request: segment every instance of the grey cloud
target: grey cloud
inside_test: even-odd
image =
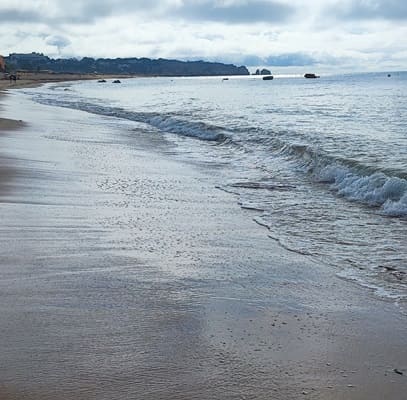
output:
[[[88,18],[103,17],[114,15],[125,15],[135,13],[153,12],[166,7],[166,2],[161,2],[161,6],[153,2],[146,0],[90,0],[86,1],[80,1],[77,10],[76,15],[78,18],[78,13]],[[60,4],[66,4],[63,0]]]
[[[215,62],[234,63],[234,64],[243,65],[250,67],[266,66],[275,67],[294,67],[309,66],[323,63],[330,57],[322,54],[318,59],[310,55],[303,53],[285,53],[287,54],[272,55],[265,57],[261,57],[254,54],[223,54],[222,56],[210,57],[203,57],[199,56],[191,57],[184,57],[185,60],[203,60]],[[178,54],[173,54],[176,59]],[[333,57],[329,61],[334,62]],[[191,52],[188,49],[186,53]]]
[[[276,55],[270,56],[265,59],[265,64],[272,66],[303,66],[314,65],[318,63],[319,61],[313,57],[309,55],[302,53],[288,53],[286,54]]]
[[[86,0],[88,1],[74,0],[69,1],[61,0],[55,0],[53,6],[53,12],[49,11],[45,8],[38,12],[38,4],[33,0],[30,5],[24,9],[20,6],[11,5],[6,7],[0,6],[0,21],[5,23],[9,22],[30,23],[44,23],[50,25],[65,24],[82,24],[94,22],[95,20],[112,15],[125,15],[131,13],[156,12],[157,6],[146,0]]]
[[[257,66],[286,67],[314,65],[319,63],[321,61],[310,55],[303,53],[299,52],[297,53],[288,53],[275,55],[271,55],[267,57],[261,57],[253,54],[249,55],[235,56],[233,60],[234,62],[238,62],[244,65],[253,67]]]
[[[20,10],[11,8],[1,9],[0,5],[0,21],[6,23],[11,22],[26,22],[37,21],[42,18],[40,14],[36,11],[32,10]]]
[[[244,65],[249,66],[256,66],[263,65],[265,64],[265,60],[262,58],[258,56],[254,55],[246,55],[241,59],[241,63]]]
[[[407,19],[407,4],[406,0],[358,0],[344,3],[342,2],[338,4],[333,8],[327,10],[327,12],[336,16],[342,19],[359,20],[377,19],[400,20]]]
[[[185,0],[177,5],[172,1],[168,0],[159,2],[153,2],[146,0],[89,0],[85,1],[77,0],[54,0],[53,12],[48,12],[45,7],[39,12],[37,3],[33,0],[28,7],[21,11],[16,6],[0,7],[0,21],[9,22],[34,23],[44,23],[49,25],[66,24],[80,24],[91,23],[98,19],[109,16],[136,14],[152,18],[171,18],[198,21],[210,21],[228,23],[273,22],[287,20],[294,12],[294,8],[273,0],[231,0],[227,1],[213,0]]]
[[[215,34],[209,33],[207,34],[197,34],[196,36],[197,38],[211,41],[218,40],[223,40],[224,38],[224,36],[219,34]]]
[[[35,32],[27,30],[23,30],[17,29],[14,33],[15,38],[24,39],[28,37],[34,38],[32,37],[43,39],[49,37],[50,33],[48,32]]]
[[[65,47],[69,46],[71,43],[71,41],[67,38],[63,36],[57,35],[56,36],[52,36],[48,38],[47,37],[46,44],[53,46],[55,46],[60,50]]]
[[[173,16],[180,17],[188,20],[221,22],[233,24],[239,23],[268,22],[285,21],[294,13],[294,9],[290,6],[273,1],[262,0],[226,2],[221,3],[214,1],[202,0],[200,1],[190,1],[186,2],[181,6],[173,10]]]
[[[190,55],[193,50],[186,48],[183,52],[184,56],[179,55],[178,51],[171,55],[171,58],[186,61],[199,61],[216,62],[228,64],[243,65],[247,66],[256,65],[261,65],[262,59],[256,56],[249,56],[233,54],[224,54],[216,56],[203,56],[198,54],[196,55]],[[253,64],[246,62],[248,60],[259,60],[260,64]]]

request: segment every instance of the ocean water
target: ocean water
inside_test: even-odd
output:
[[[407,301],[407,72],[397,72],[388,77],[386,73],[326,76],[311,80],[295,77],[277,77],[272,81],[264,81],[254,77],[218,78],[143,78],[123,80],[121,84],[99,83],[92,81],[47,85],[41,88],[23,90],[23,94],[42,104],[76,109],[95,114],[128,120],[134,123],[134,137],[142,130],[153,138],[171,143],[171,155],[204,168],[206,164],[219,165],[218,188],[234,194],[241,207],[253,210],[253,220],[267,228],[270,240],[276,240],[285,248],[304,255],[335,270],[340,277],[352,280],[382,296],[400,303]]]

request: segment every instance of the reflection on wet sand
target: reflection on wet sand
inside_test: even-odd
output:
[[[383,303],[300,256],[288,253],[267,237],[267,233],[252,221],[250,211],[240,209],[228,193],[216,189],[216,180],[211,173],[173,160],[161,149],[149,149],[142,130],[138,127],[139,138],[129,135],[128,125],[71,110],[53,111],[18,97],[24,119],[31,121],[29,128],[1,137],[2,151],[0,166],[14,172],[1,175],[0,210],[1,217],[0,238],[0,303],[1,399],[50,399],[294,399],[307,395],[311,398],[393,398],[406,388],[405,380],[385,374],[389,365],[403,368],[403,323],[390,304]],[[375,366],[366,371],[365,362]]]

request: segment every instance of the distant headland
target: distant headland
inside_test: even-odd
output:
[[[82,74],[122,74],[152,76],[206,76],[229,75],[249,75],[248,69],[244,66],[236,66],[232,64],[226,64],[214,62],[198,61],[183,61],[167,59],[131,58],[100,58],[96,59],[88,57],[80,59],[73,58],[65,59],[53,59],[41,53],[31,52],[33,53],[11,53],[8,57],[3,57],[6,69],[11,72],[16,71],[44,72]]]

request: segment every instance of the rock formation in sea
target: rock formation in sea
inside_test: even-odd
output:
[[[263,68],[264,69],[257,69],[255,73],[253,74],[256,75],[271,75],[271,71],[267,69]]]

